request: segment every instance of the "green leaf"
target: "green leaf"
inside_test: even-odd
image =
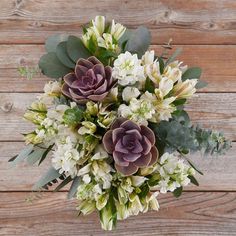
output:
[[[144,183],[146,184],[144,184],[140,187],[141,191],[138,195],[139,195],[140,198],[142,198],[146,197],[149,192],[150,192],[150,188],[149,188],[148,184]]]
[[[120,39],[118,40],[118,44],[122,51],[123,52],[124,52],[126,45],[132,34],[131,30],[127,29],[126,29],[124,33]]]
[[[185,104],[186,103],[186,99],[179,99],[177,100],[176,100],[172,103],[176,106],[179,106]]]
[[[38,190],[46,185],[52,181],[60,177],[62,175],[57,171],[59,170],[57,170],[52,167],[50,167],[50,168],[39,180],[33,187],[33,190]]]
[[[173,54],[169,57],[165,64],[166,65],[170,64],[171,62],[175,61],[176,57],[182,52],[182,48],[177,48]]]
[[[68,39],[68,35],[62,34],[58,34],[50,36],[49,36],[46,41],[45,46],[47,52],[56,52],[57,45],[62,42],[67,40]]]
[[[160,73],[163,74],[165,66],[165,64],[162,58],[160,57],[158,57],[159,65]]]
[[[49,52],[41,57],[39,63],[39,67],[44,75],[45,75],[52,78],[60,78],[69,73],[70,71],[71,73],[71,69],[63,65],[57,57],[55,52]]]
[[[47,156],[49,152],[50,152],[54,145],[55,144],[53,144],[49,146],[43,154],[40,160],[38,165],[40,165],[44,160]]]
[[[200,89],[205,87],[209,84],[207,82],[200,80],[199,80],[195,87],[196,89]]]
[[[75,64],[70,58],[67,52],[67,42],[63,42],[59,43],[56,49],[56,55],[58,59],[59,59],[61,63],[67,67],[74,69],[75,68]]]
[[[125,51],[128,51],[132,53],[137,53],[139,58],[141,58],[144,53],[146,52],[149,47],[151,40],[151,36],[149,31],[146,27],[140,26],[134,31],[127,42],[125,49]]]
[[[80,183],[81,183],[81,179],[78,177],[76,177],[74,178],[69,191],[68,194],[68,199],[70,199],[74,197],[77,191],[77,189]]]
[[[64,112],[63,119],[66,124],[71,125],[76,125],[82,120],[83,116],[83,110],[82,110],[77,107],[73,107],[75,108],[68,109]]]
[[[22,161],[26,158],[27,158],[29,154],[33,151],[34,145],[30,145],[32,144],[28,145],[17,155],[17,156],[10,159],[9,162],[10,162],[12,166],[14,166],[21,162]]]
[[[92,55],[89,51],[84,45],[82,41],[82,40],[77,37],[73,36],[69,36],[67,43],[67,52],[70,58],[75,62],[77,62],[79,58],[83,58],[86,59]]]
[[[65,186],[72,181],[72,180],[71,176],[69,176],[63,180],[54,190],[54,192],[56,192],[63,188]]]
[[[195,166],[187,157],[185,157],[191,167],[201,175],[203,175],[203,173],[197,168]]]
[[[34,151],[29,155],[28,156],[26,159],[26,160],[29,165],[33,165],[34,164],[41,159],[43,154],[45,150],[44,149],[35,147]]]
[[[181,187],[178,188],[174,190],[173,195],[177,198],[181,196],[183,189],[182,185]]]
[[[190,176],[187,177],[190,179],[191,183],[192,183],[197,186],[199,186],[199,184],[195,177],[190,175]]]
[[[147,91],[151,93],[154,93],[155,87],[153,81],[152,83],[152,79],[151,81],[148,77],[145,82],[145,91]]]
[[[197,67],[190,67],[192,68],[188,68],[184,73],[182,76],[182,80],[184,81],[188,79],[199,79],[201,75],[202,71],[201,68]]]

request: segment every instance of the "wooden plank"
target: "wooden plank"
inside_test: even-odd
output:
[[[225,156],[213,157],[208,156],[206,157],[202,156],[199,154],[193,154],[189,156],[192,161],[204,174],[203,176],[197,174],[196,177],[199,181],[200,186],[198,187],[193,185],[186,188],[184,190],[201,191],[236,191],[236,182],[235,184],[236,174],[235,170],[236,162],[235,154],[236,152],[236,143],[233,143],[233,148],[227,152]],[[0,191],[31,191],[33,185],[40,177],[49,168],[50,162],[50,158],[43,163],[40,167],[36,166],[30,166],[26,163],[22,163],[15,167],[11,167],[7,161],[13,156],[19,153],[19,152],[24,146],[24,142],[0,142]]]
[[[202,79],[209,83],[208,87],[201,91],[206,92],[236,92],[236,69],[235,65],[236,59],[236,46],[201,46],[183,46],[183,52],[179,57],[184,63],[190,66],[200,66],[203,71]],[[44,46],[42,45],[1,45],[0,50],[0,82],[1,80],[0,92],[37,92],[42,91],[46,78],[41,75],[37,75],[34,79],[29,81],[22,78],[17,71],[17,68],[21,65],[33,66],[37,65],[40,56],[45,53]],[[161,50],[160,46],[151,46],[159,54],[161,54]],[[223,59],[222,55],[227,55],[227,58]]]
[[[0,235],[37,236],[44,236],[65,235],[69,236],[76,235],[84,236],[91,235],[101,236],[112,235],[126,236],[127,235],[145,236],[156,235],[236,235],[236,216],[235,211],[236,197],[236,193],[214,192],[216,193],[184,193],[179,200],[169,194],[165,195],[159,195],[160,208],[159,212],[150,212],[129,218],[124,221],[118,221],[117,229],[113,232],[106,232],[101,230],[98,217],[94,212],[93,215],[76,217],[77,213],[75,209],[76,205],[76,201],[71,201],[65,200],[67,194],[63,193],[43,193],[40,198],[31,203],[26,202],[24,198],[28,197],[28,193],[0,193]]]
[[[98,5],[96,0],[90,0],[89,3],[85,0],[71,0],[69,4],[64,4],[63,0],[42,1],[2,0],[0,4],[1,28],[0,43],[42,43],[46,37],[57,32],[66,32],[79,34],[81,31],[81,26],[99,14],[106,15],[109,20],[114,19],[132,28],[142,25],[146,25],[151,29],[153,38],[151,42],[161,44],[170,38],[174,39],[176,44],[235,44],[236,34],[235,24],[236,18],[236,6],[235,1],[231,0],[218,1],[212,0],[202,0],[197,2],[193,0],[189,0],[187,4],[185,0],[176,1],[168,0],[160,0],[156,1],[148,0],[138,0],[134,1],[118,0],[113,1],[101,0]]]
[[[189,112],[192,119],[194,123],[199,123],[205,127],[215,129],[224,132],[226,136],[232,140],[236,140],[236,103],[234,102],[236,99],[236,93],[210,93],[208,94],[202,93],[195,96],[186,107]],[[18,141],[23,139],[20,133],[25,133],[31,131],[33,126],[28,123],[24,121],[22,117],[26,109],[36,98],[38,94],[29,93],[25,94],[19,93],[0,93],[0,131],[0,141]],[[12,109],[8,112],[3,111],[4,107],[8,107],[12,104]]]

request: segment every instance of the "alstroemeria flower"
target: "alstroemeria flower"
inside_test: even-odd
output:
[[[116,85],[116,81],[112,77],[112,68],[109,66],[104,67],[104,66],[96,57],[92,56],[87,59],[79,59],[77,63],[75,68],[75,72],[70,73],[64,76],[64,82],[62,89],[62,93],[78,103],[83,104],[90,100],[95,102],[103,100],[108,94],[111,89]]]
[[[122,118],[118,118],[113,124],[108,132],[104,135],[103,139],[103,143],[106,150],[109,154],[112,154],[115,162],[115,168],[121,173],[127,176],[133,174],[137,172],[139,168],[153,165],[156,161],[158,157],[158,151],[155,145],[155,136],[152,130],[147,127],[142,125],[140,126],[133,122]]]

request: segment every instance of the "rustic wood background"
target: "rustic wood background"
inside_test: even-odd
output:
[[[161,44],[173,38],[175,46],[181,45],[184,50],[180,57],[186,64],[203,67],[203,79],[209,83],[208,87],[197,94],[196,99],[192,100],[187,107],[193,120],[207,127],[218,129],[224,132],[228,138],[236,141],[236,14],[236,0],[230,0],[92,0],[0,0],[0,136],[0,235],[11,235],[46,236],[64,235],[68,236],[77,235],[228,235],[236,235],[236,142],[225,157],[205,158],[195,154],[192,159],[206,175],[200,177],[200,187],[189,186],[180,199],[176,199],[171,195],[167,194],[160,197],[161,208],[159,212],[152,212],[134,217],[122,222],[118,222],[118,229],[112,233],[101,231],[97,215],[76,218],[75,202],[66,200],[66,190],[58,193],[46,192],[36,195],[31,193],[32,184],[40,177],[45,166],[30,168],[26,165],[21,165],[17,168],[10,168],[6,160],[18,152],[23,146],[21,133],[30,130],[30,126],[23,121],[22,116],[26,107],[30,104],[41,91],[46,80],[43,76],[37,76],[31,82],[21,78],[16,70],[19,65],[36,65],[39,58],[44,52],[43,43],[48,36],[59,32],[80,35],[82,25],[98,14],[106,15],[110,19],[114,19],[132,28],[145,24],[151,31],[153,48],[158,52]],[[33,203],[25,200],[29,197],[34,199]],[[8,111],[11,104],[13,109]]]

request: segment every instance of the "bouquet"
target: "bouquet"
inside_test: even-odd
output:
[[[26,111],[24,118],[35,125],[35,129],[31,132],[23,135],[27,146],[20,153],[9,161],[16,164],[23,160],[32,165],[39,165],[48,158],[50,163],[50,167],[34,186],[33,190],[49,189],[53,185],[57,191],[69,184],[68,197],[78,199],[78,212],[85,215],[96,211],[99,215],[102,228],[106,230],[113,229],[117,221],[152,210],[159,210],[158,195],[172,192],[177,198],[181,195],[183,188],[191,183],[197,185],[196,172],[203,174],[193,164],[187,155],[197,151],[207,154],[221,154],[230,147],[230,143],[221,133],[203,129],[197,125],[192,125],[183,105],[192,97],[198,88],[202,88],[206,83],[200,80],[201,69],[196,67],[189,68],[175,59],[180,51],[178,49],[170,56],[170,43],[166,44],[158,55],[152,50],[148,50],[151,41],[149,31],[144,27],[140,27],[135,30],[130,30],[113,20],[109,23],[105,22],[105,17],[99,15],[84,28],[81,38],[65,35],[55,35],[48,38],[45,47],[47,52],[39,61],[39,68],[43,74],[53,79],[44,86],[44,93],[39,96]]]

